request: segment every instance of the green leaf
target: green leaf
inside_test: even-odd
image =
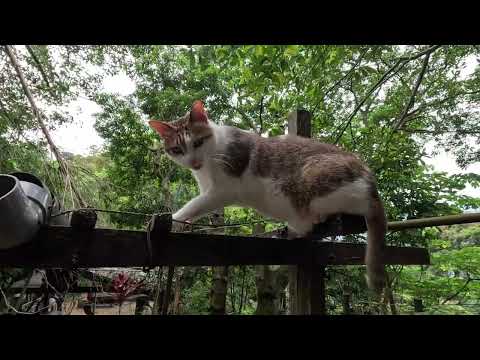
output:
[[[300,49],[298,45],[288,45],[284,51],[284,55],[288,57],[292,57],[298,54]]]

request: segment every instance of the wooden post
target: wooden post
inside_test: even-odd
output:
[[[135,302],[135,315],[144,315],[146,308],[148,304],[148,298],[144,297],[138,297]]]
[[[305,137],[311,138],[311,113],[305,110],[296,110],[298,111],[291,112],[288,116],[288,133],[300,136]]]
[[[212,267],[212,271],[213,279],[210,298],[210,307],[212,315],[225,315],[226,311],[226,300],[228,281],[228,266],[221,266],[219,267]],[[211,223],[215,225],[224,225],[224,209],[217,209],[213,214],[212,218]],[[220,234],[224,233],[223,229],[219,231],[215,231],[215,233]]]
[[[325,315],[325,266],[315,266],[313,263],[313,250],[311,246],[307,246],[304,263],[297,266],[291,266],[289,273],[290,314],[305,315]],[[305,110],[298,110],[288,114],[288,133],[306,137],[311,137],[311,113]]]
[[[414,298],[413,301],[415,314],[423,313],[425,311],[422,299],[416,298]]]
[[[276,271],[272,271],[269,265],[257,265],[255,268],[255,276],[257,292],[257,306],[255,315],[277,315],[279,311],[279,300],[278,302],[279,293],[276,282]],[[265,233],[265,225],[260,223],[255,225],[254,228],[253,235]]]

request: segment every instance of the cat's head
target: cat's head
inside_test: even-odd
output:
[[[163,140],[167,155],[176,163],[185,167],[196,170],[200,169],[215,150],[213,130],[209,123],[207,114],[201,101],[195,101],[192,106],[191,111],[187,113],[184,117],[172,122],[166,122],[154,120],[149,121],[149,126],[157,132]]]

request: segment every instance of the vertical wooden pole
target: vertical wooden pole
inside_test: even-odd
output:
[[[224,315],[226,312],[226,300],[228,281],[228,267],[219,266],[221,267],[212,267],[212,271],[213,279],[210,300],[210,307],[212,315]],[[224,225],[224,208],[215,211],[212,217],[211,223],[218,226]],[[216,233],[224,233],[224,229],[214,232]]]
[[[290,314],[305,315],[325,315],[325,266],[317,266],[313,264],[312,251],[310,251],[311,246],[307,246],[304,262],[296,266],[290,266],[289,273]],[[298,110],[288,114],[288,133],[305,137],[311,137],[311,113],[305,110]]]
[[[140,297],[136,299],[135,304],[135,310],[134,314],[137,315],[144,315],[145,310],[148,303],[148,301],[146,298]]]
[[[255,315],[274,315],[278,314],[278,303],[277,298],[278,296],[276,286],[275,272],[267,265],[257,265],[255,268],[255,276],[257,292],[257,306]],[[261,234],[265,232],[265,224],[256,224],[253,231],[253,235]]]

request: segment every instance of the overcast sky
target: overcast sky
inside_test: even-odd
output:
[[[52,136],[56,144],[64,151],[78,154],[87,155],[91,146],[102,146],[103,140],[96,132],[93,127],[95,119],[94,114],[100,111],[100,107],[93,102],[85,99],[79,99],[71,104],[70,108],[74,116],[75,122],[70,124],[66,124],[52,132]],[[438,171],[444,171],[450,174],[469,172],[480,173],[480,162],[471,165],[466,170],[462,170],[457,166],[453,157],[443,152],[431,159],[425,158],[425,162],[433,166]],[[135,83],[125,75],[118,75],[105,78],[103,85],[103,90],[108,92],[115,93],[125,96],[134,92],[135,88]],[[467,61],[467,65],[462,74],[467,75],[472,73],[476,65],[476,61],[473,57],[471,61]],[[463,193],[468,195],[480,197],[480,189],[474,189],[469,187]],[[432,142],[431,146],[436,145]]]

